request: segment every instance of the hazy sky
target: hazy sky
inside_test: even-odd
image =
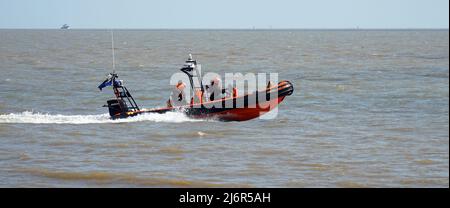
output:
[[[224,0],[220,1],[214,0],[110,0],[0,0],[0,28],[57,28],[66,23],[75,28],[253,28],[354,28],[358,27],[363,28],[449,28],[449,0],[307,0]]]

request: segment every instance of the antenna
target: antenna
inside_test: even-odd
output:
[[[112,53],[112,63],[113,71],[115,71],[115,60],[114,45],[114,39],[113,30],[111,30],[111,37]]]

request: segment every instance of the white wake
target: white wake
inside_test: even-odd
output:
[[[21,113],[0,114],[0,123],[12,123],[35,124],[91,124],[114,123],[119,123],[140,122],[144,121],[161,122],[175,123],[188,122],[192,122],[203,121],[196,119],[192,119],[188,117],[182,112],[168,112],[164,114],[150,113],[143,114],[133,117],[121,119],[111,120],[109,114],[87,115],[72,115],[50,114],[35,112],[26,111]]]

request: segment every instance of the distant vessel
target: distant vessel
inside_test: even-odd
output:
[[[66,24],[63,25],[63,27],[62,25],[60,29],[69,29],[69,26]]]

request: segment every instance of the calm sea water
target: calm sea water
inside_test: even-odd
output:
[[[106,108],[101,107],[112,94],[110,89],[99,92],[97,86],[111,70],[110,32],[105,30],[0,30],[0,187],[241,187],[449,187],[449,30],[433,31],[418,30],[400,31],[319,31],[297,30],[268,31],[194,30],[115,30],[116,58],[117,71],[142,107],[164,106],[170,92],[169,79],[179,68],[190,52],[203,66],[203,71],[220,73],[231,72],[278,72],[280,79],[292,80],[296,91],[281,104],[277,119],[227,123],[189,119],[179,113],[160,115],[151,114],[118,121],[109,120]]]

